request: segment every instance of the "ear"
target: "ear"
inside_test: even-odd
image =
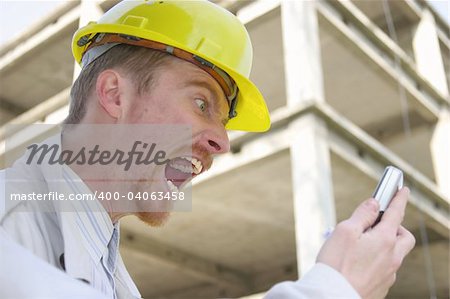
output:
[[[100,105],[111,118],[118,119],[122,115],[124,102],[121,97],[122,92],[121,88],[122,84],[122,78],[119,73],[113,70],[105,70],[99,74],[96,83],[96,94]]]

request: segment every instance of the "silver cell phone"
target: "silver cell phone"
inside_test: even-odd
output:
[[[379,214],[377,219],[373,225],[374,226],[380,221],[383,214],[389,205],[391,201],[399,189],[403,188],[403,172],[399,169],[393,166],[387,166],[372,196],[374,198],[379,202]]]

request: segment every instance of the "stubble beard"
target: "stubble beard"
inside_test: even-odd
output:
[[[167,222],[170,217],[171,213],[169,212],[137,212],[136,215],[143,222],[151,227],[161,227]]]

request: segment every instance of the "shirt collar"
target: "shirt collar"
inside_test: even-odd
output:
[[[113,224],[108,214],[98,200],[81,202],[75,201],[65,203],[73,206],[69,211],[64,204],[63,210],[58,213],[59,222],[64,244],[64,261],[66,273],[74,278],[83,279],[91,282],[95,279],[92,268],[93,263],[97,268],[102,256],[106,259],[110,268],[118,277],[117,292],[128,298],[131,294],[140,299],[140,294],[128,273],[124,265],[118,250],[119,234],[119,223]],[[83,192],[87,194],[92,194],[91,190],[71,168],[57,164],[53,165],[43,163],[32,167],[37,167],[48,187],[48,191],[54,191],[68,194],[76,192]],[[61,142],[61,135],[57,134],[43,142],[50,145],[57,144],[60,150]]]
[[[74,227],[82,237],[83,243],[86,249],[97,264],[103,256],[107,253],[108,245],[113,237],[113,233],[118,232],[119,224],[113,225],[110,217],[99,201],[96,199],[94,200],[80,200],[73,205],[75,208],[73,220]],[[81,194],[87,196],[93,196],[92,192],[84,182],[78,176],[73,170],[66,166],[62,166],[62,176],[73,194]]]
[[[76,200],[64,202],[62,206],[61,219],[64,223],[62,232],[65,240],[65,257],[68,258],[68,250],[73,247],[67,243],[70,238],[80,241],[89,255],[96,264],[99,263],[100,259],[108,253],[108,245],[113,237],[113,233],[118,235],[119,227],[119,223],[113,224],[110,217],[100,202],[96,199],[94,200]],[[71,194],[75,194],[82,195],[93,198],[94,194],[83,181],[69,166],[65,165],[42,163],[41,166],[42,172],[50,190],[57,191],[66,194],[66,198]],[[58,145],[58,155],[61,150],[61,134],[57,134],[43,142],[51,145],[55,144]],[[81,253],[75,254],[79,258]],[[71,235],[70,237],[65,235]]]

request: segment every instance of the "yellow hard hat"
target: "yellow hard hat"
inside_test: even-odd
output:
[[[249,79],[253,55],[251,42],[247,31],[242,23],[230,12],[206,0],[190,1],[167,0],[161,1],[139,0],[125,1],[121,2],[108,11],[98,22],[92,22],[77,31],[74,35],[72,43],[72,49],[75,60],[80,64],[88,63],[94,59],[90,53],[92,49],[106,47],[104,51],[115,44],[122,43],[147,47],[163,51],[196,64],[214,77],[224,90],[230,104],[230,119],[226,126],[226,129],[258,132],[267,131],[270,126],[270,117],[263,97],[258,89]]]

